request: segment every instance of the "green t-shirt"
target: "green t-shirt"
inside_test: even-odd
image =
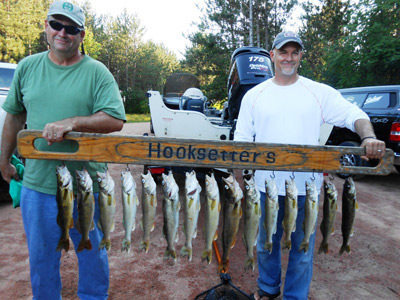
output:
[[[27,113],[27,129],[43,130],[45,124],[76,116],[88,116],[100,111],[104,112],[114,117],[125,121],[126,117],[118,86],[113,76],[103,64],[87,56],[77,63],[70,66],[60,66],[53,63],[48,57],[48,51],[24,58],[19,64],[15,73],[13,82],[7,98],[2,107],[7,112],[13,114]],[[56,166],[62,164],[62,161],[27,159],[26,164],[23,185],[33,190],[49,194],[56,195]],[[44,139],[37,139],[34,144],[41,151],[74,152],[78,147],[74,141],[65,141],[48,146]],[[96,170],[104,171],[104,164],[89,162],[64,162],[71,173],[75,178],[75,170],[81,170],[85,165],[94,180],[95,178]],[[94,190],[98,192],[98,185],[94,182]]]

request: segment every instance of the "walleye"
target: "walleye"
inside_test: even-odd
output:
[[[69,237],[69,229],[73,227],[74,223],[73,218],[74,196],[73,191],[73,179],[70,173],[65,165],[56,167],[57,183],[57,193],[56,198],[57,202],[58,210],[57,222],[62,231],[62,234],[56,249],[57,251],[61,251],[63,249],[67,252],[69,249],[70,244]]]
[[[223,252],[221,265],[219,267],[219,271],[227,271],[229,266],[229,255],[231,250],[235,244],[241,216],[242,216],[241,201],[243,197],[243,192],[235,178],[231,175],[227,178],[222,178],[225,183],[225,200],[223,206],[223,225],[222,242]]]
[[[266,241],[264,247],[265,250],[272,252],[273,245],[272,236],[276,233],[277,229],[277,223],[279,207],[278,196],[278,189],[274,178],[267,178],[265,182],[266,191],[265,206],[265,214],[264,225],[266,232]]]
[[[145,251],[147,253],[149,248],[150,234],[154,229],[155,225],[155,218],[157,205],[156,190],[156,184],[150,172],[148,170],[147,174],[141,174],[142,180],[142,220],[143,238],[140,244],[140,249]]]
[[[122,193],[123,215],[123,226],[125,231],[125,235],[122,242],[121,251],[130,253],[131,243],[131,235],[135,228],[135,224],[137,208],[139,201],[136,192],[136,184],[129,169],[129,167],[121,172],[122,188]]]
[[[293,179],[287,180],[285,182],[286,193],[285,197],[284,218],[282,225],[285,233],[285,239],[283,242],[283,249],[291,249],[291,235],[296,229],[296,222],[298,211],[298,202],[297,198],[298,194],[298,190]]]
[[[184,213],[184,229],[185,237],[186,241],[180,252],[180,256],[188,256],[189,261],[193,260],[192,259],[192,239],[196,238],[197,234],[197,225],[200,209],[200,198],[201,186],[196,178],[196,174],[194,170],[193,171],[184,173],[186,174],[185,183],[185,190]]]
[[[175,244],[178,240],[178,236],[177,234],[179,222],[179,212],[180,208],[179,195],[179,188],[175,181],[175,180],[171,171],[170,170],[168,175],[162,173],[163,180],[162,184],[163,184],[164,201],[163,202],[163,213],[164,221],[163,232],[167,242],[167,248],[163,257],[167,260],[170,256],[176,262],[176,255]]]
[[[93,193],[93,181],[85,167],[82,171],[76,170],[77,188],[78,189],[77,196],[78,213],[78,217],[76,225],[77,230],[81,233],[82,237],[77,249],[77,253],[85,249],[90,250],[92,249],[92,245],[89,236],[89,232],[94,229],[94,221],[93,221],[95,206],[95,199]]]
[[[309,240],[311,236],[315,232],[318,213],[318,191],[316,185],[315,180],[311,180],[311,182],[307,181],[305,182],[306,187],[305,210],[305,214],[303,223],[304,237],[299,247],[299,251],[304,250],[305,253],[307,253],[309,249]]]
[[[219,189],[213,173],[212,172],[210,177],[206,174],[205,184],[206,192],[205,223],[205,249],[202,255],[202,261],[207,260],[208,264],[210,264],[212,259],[212,245],[213,241],[217,239],[217,232],[219,221],[219,217],[221,208],[220,199]]]
[[[343,243],[340,249],[339,253],[340,255],[345,251],[349,253],[351,252],[351,249],[349,243],[350,236],[352,236],[354,232],[353,227],[355,219],[356,211],[359,207],[356,198],[356,191],[353,179],[349,176],[345,181],[343,189],[342,200],[342,224],[341,228],[343,237]]]
[[[245,260],[245,270],[252,269],[254,272],[255,265],[255,261],[253,251],[253,249],[257,242],[258,229],[259,225],[259,221],[261,214],[260,193],[256,186],[253,175],[248,180],[244,178],[245,192],[245,200],[243,209],[244,215],[244,221],[243,242],[245,246],[246,250],[247,256]]]
[[[323,214],[322,221],[320,225],[320,228],[323,238],[319,248],[318,253],[323,253],[321,252],[328,253],[329,251],[328,240],[330,235],[334,233],[334,223],[337,210],[337,191],[332,181],[324,181],[324,193]]]
[[[114,218],[116,207],[116,202],[114,194],[114,189],[115,185],[114,181],[107,170],[104,172],[97,172],[97,179],[99,186],[99,194],[98,198],[100,213],[100,217],[97,224],[99,228],[104,234],[99,246],[99,249],[107,248],[105,249],[109,251],[111,247],[110,232],[113,232],[115,227]]]

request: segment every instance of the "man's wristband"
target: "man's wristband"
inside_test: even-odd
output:
[[[369,136],[362,138],[360,143],[361,143],[366,139],[376,139],[376,137],[374,136]]]

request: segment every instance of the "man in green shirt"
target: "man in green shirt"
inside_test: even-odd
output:
[[[6,182],[17,177],[15,167],[9,162],[16,146],[17,134],[26,124],[28,129],[43,130],[43,139],[37,140],[36,147],[41,150],[70,152],[74,150],[74,144],[63,138],[69,131],[107,133],[121,130],[125,120],[125,114],[119,90],[114,78],[104,65],[80,52],[79,48],[85,35],[84,25],[85,17],[81,8],[69,2],[54,2],[50,8],[45,23],[45,31],[50,50],[27,57],[18,64],[12,86],[3,107],[7,114],[3,130],[0,160],[0,171]],[[61,254],[56,248],[62,231],[57,225],[56,178],[55,167],[63,163],[59,161],[27,159],[26,163],[21,200],[21,212],[27,239],[30,261],[32,291],[34,299],[61,299],[61,280],[59,271]],[[82,299],[106,299],[108,295],[109,277],[107,251],[98,249],[102,234],[96,226],[89,234],[94,248],[90,251],[84,250],[77,254],[79,263],[79,277],[78,296]],[[65,162],[72,175],[86,166],[93,179],[97,170],[104,171],[104,165],[86,162]],[[76,247],[81,237],[74,227],[69,233]],[[96,200],[95,225],[99,217],[97,198],[97,185],[93,185]],[[74,219],[77,219],[77,207],[75,202]]]

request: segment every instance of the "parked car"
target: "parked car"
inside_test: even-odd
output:
[[[1,107],[5,100],[8,94],[13,78],[15,70],[17,65],[13,64],[0,62],[0,145],[1,143],[1,139],[6,113]],[[11,201],[9,193],[9,186],[7,182],[5,182],[0,173],[0,201]]]
[[[339,90],[345,99],[359,107],[369,115],[373,128],[378,139],[382,140],[386,143],[386,147],[392,149],[395,154],[394,165],[397,171],[400,172],[400,85],[390,85],[386,86],[379,86],[359,87],[343,89]],[[343,146],[360,146],[360,139],[357,134],[345,128],[334,127],[330,136],[327,144]],[[359,156],[351,155],[347,155],[342,158],[342,163],[346,165],[368,165],[368,162],[363,161]],[[347,177],[343,173],[340,177]]]

